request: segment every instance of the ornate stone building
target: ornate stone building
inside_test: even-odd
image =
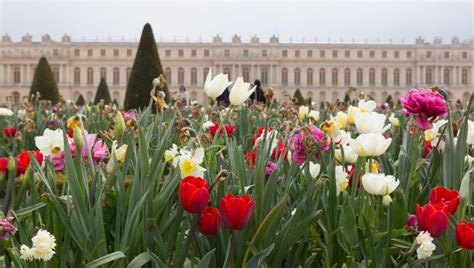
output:
[[[419,37],[414,44],[306,43],[280,43],[278,37],[274,36],[267,42],[262,42],[255,36],[248,42],[242,42],[240,36],[235,35],[230,42],[224,42],[217,34],[211,42],[158,42],[159,53],[170,87],[174,92],[181,85],[186,86],[189,98],[203,101],[207,99],[203,91],[203,84],[208,71],[212,68],[213,74],[221,72],[228,73],[231,80],[242,75],[247,82],[260,79],[264,88],[273,87],[278,98],[282,98],[286,93],[293,94],[296,88],[300,89],[304,96],[317,102],[341,100],[349,86],[355,87],[374,97],[378,101],[384,101],[388,96],[397,97],[411,87],[428,87],[435,84],[447,89],[452,100],[467,101],[474,88],[474,38],[462,42],[457,38],[453,38],[450,44],[443,44],[439,37],[430,43]],[[40,43],[32,41],[32,36],[27,34],[18,42],[13,42],[8,35],[4,35],[0,44],[0,103],[5,102],[7,96],[12,96],[17,101],[27,96],[37,62],[42,55],[47,57],[59,86],[61,94],[67,99],[76,100],[81,93],[89,101],[93,100],[101,76],[105,77],[110,89],[112,97],[121,103],[124,97],[127,81],[130,73],[137,47],[136,42],[73,42],[66,34],[61,41],[54,41],[47,35],[42,36]]]

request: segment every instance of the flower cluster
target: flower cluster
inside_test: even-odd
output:
[[[56,246],[56,241],[55,237],[45,230],[40,229],[37,233],[32,239],[32,244],[33,244],[31,248],[23,244],[20,249],[21,258],[28,261],[32,261],[34,259],[39,260],[48,261],[54,256],[55,252],[54,250]]]

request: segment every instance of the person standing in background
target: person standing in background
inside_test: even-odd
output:
[[[179,103],[179,107],[181,108],[185,107],[187,103],[186,88],[182,85],[179,90],[179,91],[177,95],[176,101],[180,102]]]
[[[253,103],[255,101],[259,103],[264,103],[266,102],[266,98],[264,93],[261,87],[261,83],[259,80],[255,80],[254,83],[254,85],[256,88],[254,92],[250,97]]]

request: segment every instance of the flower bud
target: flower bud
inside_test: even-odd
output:
[[[392,200],[393,199],[389,196],[391,195],[386,194],[388,195],[383,196],[382,203],[385,206],[389,206],[391,204]]]
[[[9,172],[14,172],[16,168],[16,162],[15,158],[11,157],[9,157],[8,162],[7,168]]]
[[[114,135],[116,139],[120,139],[123,135],[125,131],[125,122],[121,112],[119,110],[115,118],[115,124]]]
[[[76,146],[77,151],[81,151],[81,150],[83,143],[83,139],[82,130],[77,127],[76,126],[73,130],[73,139]],[[91,146],[93,145],[88,145]]]

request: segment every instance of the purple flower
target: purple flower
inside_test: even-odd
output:
[[[8,240],[10,237],[11,233],[17,231],[17,229],[13,224],[12,226],[11,222],[13,219],[13,217],[5,217],[7,218],[0,219],[0,237],[5,240]]]
[[[86,142],[86,143],[83,144],[81,154],[82,158],[87,160],[88,154],[87,148],[90,148],[91,156],[92,158],[96,163],[108,156],[108,148],[105,143],[101,140],[97,138],[97,134],[89,134],[84,129],[83,135]],[[75,153],[76,147],[75,143],[73,139],[70,139],[70,149],[72,154],[74,155]],[[87,142],[87,147],[86,145]]]
[[[64,152],[59,153],[61,154],[55,155],[50,157],[50,159],[53,165],[54,170],[56,171],[60,171],[64,170],[65,166],[64,157]]]
[[[122,113],[124,121],[126,121],[135,120],[136,122],[136,113],[133,111],[127,111]]]
[[[292,147],[294,148],[294,152],[292,158],[294,162],[300,165],[306,161],[310,155],[307,154],[317,149],[318,149],[326,152],[329,148],[329,143],[324,138],[324,132],[320,130],[320,129],[313,125],[309,125],[302,128],[293,130],[291,135],[292,143]],[[317,152],[316,157],[319,157],[319,152]],[[310,136],[306,136],[309,134]]]
[[[277,164],[273,162],[269,161],[266,163],[265,174],[267,176],[271,174],[277,169]]]
[[[416,121],[418,126],[423,129],[427,130],[432,128],[432,125],[429,119],[434,118],[438,116],[443,116],[447,114],[447,106],[446,101],[441,94],[430,89],[417,88],[413,88],[408,91],[403,97],[400,97],[400,101],[405,110],[406,114],[416,114],[417,116]]]
[[[406,224],[406,225],[410,227],[415,226],[419,223],[418,222],[417,218],[415,214],[410,214],[408,217]]]

